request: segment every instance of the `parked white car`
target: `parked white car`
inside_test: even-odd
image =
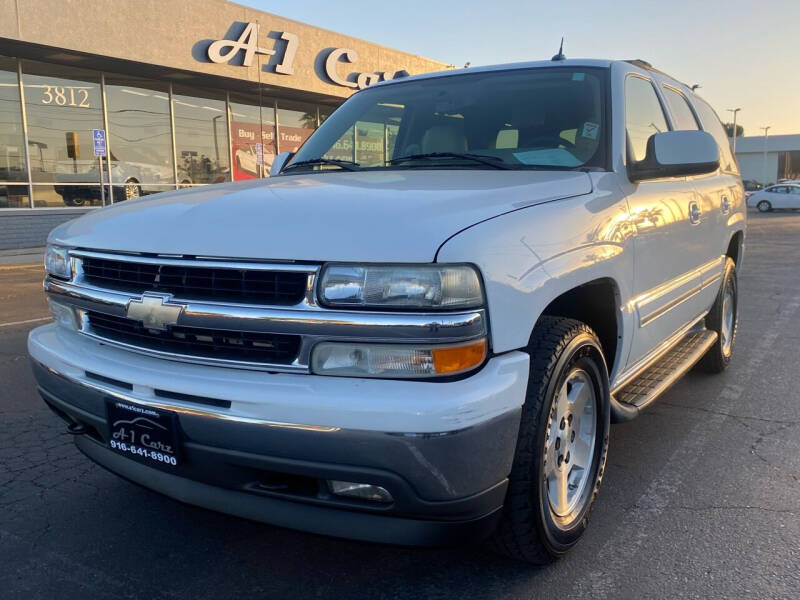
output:
[[[696,363],[714,374],[727,368],[733,352],[738,318],[737,270],[743,257],[746,213],[742,183],[722,125],[713,110],[689,88],[640,61],[556,60],[442,72],[380,83],[353,94],[294,155],[277,155],[270,179],[171,192],[108,207],[56,228],[48,238],[45,287],[55,322],[31,331],[28,347],[40,393],[48,405],[66,421],[80,451],[112,472],[178,500],[252,519],[329,535],[403,544],[455,543],[489,537],[500,552],[538,564],[567,553],[584,533],[604,474],[611,422],[633,419]],[[340,151],[358,129],[385,132],[376,142],[354,145],[350,160]]]
[[[761,212],[767,212],[777,209],[800,209],[800,183],[787,183],[770,186],[755,192],[747,198],[747,205],[756,208]]]

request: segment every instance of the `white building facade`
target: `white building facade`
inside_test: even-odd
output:
[[[742,179],[755,181],[764,185],[772,184],[782,179],[800,179],[800,134],[790,135],[760,136],[740,137],[736,139],[736,155],[741,171]]]

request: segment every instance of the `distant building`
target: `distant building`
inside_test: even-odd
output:
[[[736,141],[736,155],[741,171],[742,179],[756,181],[765,185],[774,183],[781,179],[800,179],[800,134],[792,135],[771,135],[766,138],[766,145],[764,136],[739,137]]]
[[[221,0],[174,1],[152,0],[122,0],[100,3],[53,0],[0,1],[0,249],[43,245],[50,228],[96,208],[154,192],[265,177],[276,153],[296,150],[334,109],[355,91],[378,81],[445,69],[446,64]],[[353,148],[371,148],[389,138],[375,136],[374,129],[358,127],[353,136]],[[106,153],[102,164],[94,151],[102,154],[104,131]],[[369,37],[380,37],[381,31],[367,31]]]

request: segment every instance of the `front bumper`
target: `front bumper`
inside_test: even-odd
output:
[[[52,325],[33,331],[28,344],[41,397],[66,421],[82,425],[86,433],[75,438],[79,449],[96,462],[127,479],[181,501],[264,522],[329,535],[400,544],[442,544],[485,535],[491,531],[502,507],[515,446],[526,379],[507,376],[527,369],[527,355],[494,358],[477,376],[449,383],[367,381],[297,375],[236,372],[236,378],[257,376],[267,407],[273,381],[284,402],[302,402],[303,394],[291,395],[290,379],[304,387],[331,384],[329,394],[340,401],[339,421],[329,420],[327,412],[308,405],[303,422],[267,421],[234,401],[228,409],[203,407],[188,400],[159,400],[157,405],[177,412],[184,437],[182,466],[172,471],[146,466],[107,449],[106,397],[116,397],[155,406],[153,390],[142,383],[144,365],[172,379],[171,392],[187,394],[200,375],[207,384],[217,375],[229,390],[228,397],[237,398],[230,370],[199,367],[146,358],[108,347]],[[448,405],[449,396],[474,388],[481,390],[484,402],[465,396],[469,414],[444,416],[418,415],[417,427],[400,430],[393,423],[411,425],[414,416],[395,406],[390,409],[401,413],[396,420],[384,413],[382,421],[357,417],[364,426],[381,422],[381,429],[346,426],[354,408],[345,401],[343,384],[355,386],[346,390],[350,394],[363,394],[376,406],[395,401],[396,389],[383,398],[377,395],[383,383],[389,391],[395,383],[405,384],[406,402],[413,413],[422,394],[424,401]],[[333,479],[378,484],[391,492],[394,502],[384,505],[329,495],[324,481]],[[498,411],[497,395],[520,395],[506,401],[509,407]],[[431,431],[432,423],[456,425],[448,430]],[[131,389],[123,389],[113,382],[131,382]],[[117,360],[124,360],[127,373],[118,369]],[[494,377],[494,387],[487,386],[486,375]]]

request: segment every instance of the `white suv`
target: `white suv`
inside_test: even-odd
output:
[[[603,477],[611,421],[632,419],[698,361],[711,373],[724,370],[733,352],[738,312],[736,273],[744,252],[745,210],[742,184],[722,126],[712,109],[684,85],[640,61],[556,60],[428,74],[379,84],[356,93],[321,126],[296,155],[276,156],[271,178],[161,194],[102,209],[58,228],[50,234],[45,286],[55,322],[31,331],[28,345],[41,396],[65,420],[82,453],[119,475],[182,501],[261,521],[331,535],[404,544],[436,544],[491,537],[496,549],[538,564],[565,553],[582,535]]]

